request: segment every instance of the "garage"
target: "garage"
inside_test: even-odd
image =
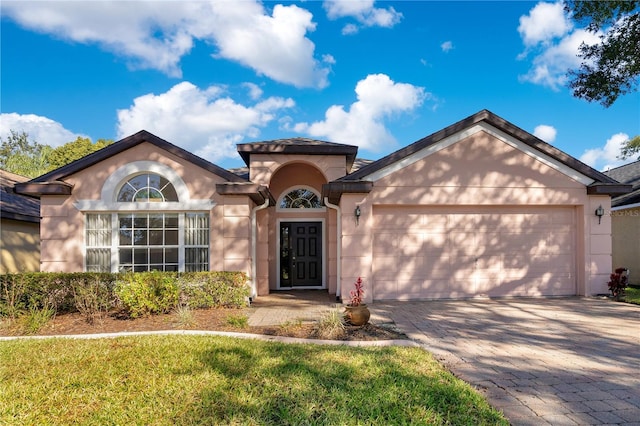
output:
[[[498,206],[432,206],[373,206],[373,298],[378,300],[389,299],[423,299],[521,296],[556,296],[577,294],[576,265],[576,208],[571,206]]]

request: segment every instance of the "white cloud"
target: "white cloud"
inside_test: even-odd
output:
[[[299,123],[292,127],[297,132],[306,133],[314,137],[324,137],[336,142],[356,145],[374,151],[380,151],[390,145],[396,144],[396,140],[389,132],[385,126],[384,121],[398,113],[408,112],[418,108],[429,95],[423,88],[404,83],[395,83],[387,75],[381,74],[369,75],[364,79],[358,82],[355,89],[357,100],[346,111],[343,105],[334,105],[328,108],[325,114],[325,120],[312,123]]]
[[[445,41],[440,46],[442,51],[446,53],[447,52],[448,52],[454,48],[453,43],[450,41]]]
[[[52,2],[3,2],[2,13],[29,29],[75,42],[98,45],[105,50],[130,59],[133,67],[159,70],[171,76],[181,77],[180,59],[192,49],[195,38],[219,47],[215,57],[236,61],[274,80],[299,87],[326,87],[329,69],[322,66],[314,57],[315,45],[305,35],[315,29],[311,14],[306,10],[296,6],[275,5],[270,16],[260,2],[247,0],[235,2],[223,1],[157,2],[125,1],[99,2],[88,1]]]
[[[188,82],[183,82],[176,85],[166,92],[158,95],[148,94],[136,98],[128,109],[118,110],[118,137],[124,137],[144,129],[187,150],[214,162],[218,161],[226,157],[236,158],[235,144],[245,137],[257,138],[260,129],[276,118],[276,113],[280,110],[294,106],[294,100],[275,97],[268,98],[252,106],[244,106],[227,97],[223,97],[224,92],[220,87],[212,86],[203,90]]]
[[[590,166],[603,171],[620,166],[635,160],[632,158],[624,160],[617,159],[621,152],[621,148],[624,143],[629,140],[629,136],[625,133],[617,133],[610,137],[606,142],[604,147],[586,150],[579,159]]]
[[[262,95],[263,91],[259,86],[254,83],[248,82],[246,82],[242,84],[247,90],[251,99],[255,100],[259,99]]]
[[[551,3],[541,2],[531,9],[529,15],[521,16],[518,29],[525,47],[525,51],[519,55],[517,59],[524,59],[529,55],[533,56],[531,69],[525,74],[519,77],[520,81],[525,81],[545,86],[557,91],[567,83],[567,72],[580,66],[582,60],[578,57],[580,44],[584,43],[592,45],[600,42],[599,34],[593,34],[582,29],[574,29],[571,21],[565,12],[561,2]]]
[[[542,124],[535,127],[533,134],[540,139],[548,143],[552,143],[555,139],[557,134],[557,130],[552,126]]]
[[[564,11],[562,2],[550,3],[545,3],[541,2],[531,9],[528,15],[521,16],[518,30],[526,46],[531,46],[540,43],[545,43],[555,38],[564,36],[571,30],[572,24],[570,20],[566,15]]]
[[[356,19],[360,26],[352,23],[345,25],[342,31],[344,35],[357,33],[361,27],[376,27],[391,28],[400,22],[404,15],[396,11],[392,6],[385,9],[374,7],[375,0],[325,0],[323,6],[327,13],[328,19],[337,19],[346,17],[350,17]]]
[[[556,44],[551,45],[542,50],[533,60],[533,66],[526,75],[520,77],[522,81],[527,81],[549,87],[554,90],[557,90],[567,82],[567,70],[577,68],[581,65],[581,60],[578,56],[580,45],[584,42],[588,44],[594,44],[599,42],[598,36],[581,29],[563,38]]]
[[[37,142],[41,144],[57,147],[76,140],[79,137],[87,137],[89,136],[73,132],[65,128],[59,123],[46,117],[30,114],[4,113],[0,115],[0,136],[5,140],[10,134],[11,130],[20,133],[24,132],[28,135],[29,140]]]

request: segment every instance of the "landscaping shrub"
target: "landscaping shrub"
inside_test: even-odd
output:
[[[85,319],[89,324],[93,324],[95,320],[110,310],[116,303],[116,297],[114,292],[115,280],[115,275],[111,274],[97,273],[85,273],[81,274],[72,274],[70,281],[70,286],[73,297],[74,305],[75,309],[83,315]]]
[[[153,271],[136,273],[131,272],[119,274],[105,273],[25,273],[0,275],[0,316],[7,317],[13,320],[26,315],[36,319],[38,311],[47,311],[46,317],[51,317],[59,313],[80,312],[90,324],[98,317],[114,309],[121,309],[132,318],[149,314],[166,313],[180,305],[191,308],[241,307],[246,305],[249,294],[248,278],[246,274],[239,272],[203,272],[179,274],[174,272]]]
[[[176,274],[156,271],[149,272],[131,273],[126,273],[119,275],[116,285],[115,291],[126,313],[132,318],[153,314],[167,313],[178,305],[179,297],[179,288],[176,282]]]
[[[178,280],[183,300],[183,304],[195,309],[226,307],[241,307],[245,305],[250,294],[247,275],[241,272],[195,272],[181,274]]]

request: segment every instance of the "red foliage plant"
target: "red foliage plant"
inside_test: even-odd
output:
[[[357,306],[361,305],[364,297],[364,293],[363,285],[361,277],[358,277],[354,285],[355,289],[350,291],[350,301],[349,306]]]

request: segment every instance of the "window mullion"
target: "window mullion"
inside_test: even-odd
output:
[[[178,271],[183,272],[185,271],[185,213],[179,213],[178,218],[178,243],[179,247],[178,254]]]
[[[118,273],[119,263],[119,228],[118,213],[112,213],[111,216],[111,273]]]

